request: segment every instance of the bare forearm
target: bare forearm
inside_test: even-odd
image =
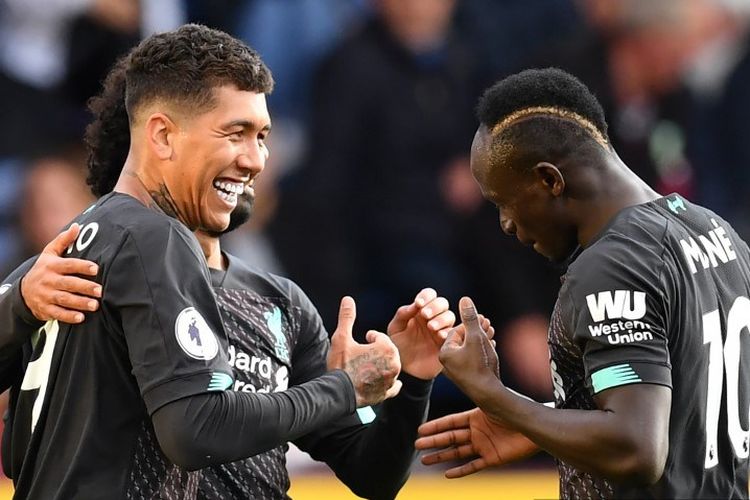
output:
[[[650,436],[655,426],[651,422],[639,421],[607,409],[578,410],[574,409],[554,409],[516,395],[501,385],[497,385],[476,391],[472,398],[490,418],[501,421],[522,433],[543,449],[561,460],[582,470],[617,481],[636,481],[648,483],[653,482],[660,476],[659,453],[652,450],[644,450],[643,443],[657,442],[656,436]]]

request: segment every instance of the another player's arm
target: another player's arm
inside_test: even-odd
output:
[[[221,347],[209,356],[192,356],[179,344],[176,333],[180,331],[176,319],[182,311],[194,307],[205,321],[204,334],[218,337],[221,342],[225,337],[205,264],[199,257],[197,244],[187,243],[193,237],[181,229],[172,228],[170,233],[139,227],[136,235],[131,231],[125,235],[104,277],[103,307],[110,317],[119,319],[136,379],[153,422],[157,438],[167,458],[189,470],[233,461],[265,451],[300,436],[333,420],[354,411],[358,400],[375,403],[384,398],[391,383],[380,384],[382,392],[363,394],[355,388],[349,375],[341,370],[335,370],[307,383],[283,392],[268,394],[235,392],[226,390],[232,383],[231,370],[225,352]],[[371,371],[378,379],[396,378],[397,366],[393,372],[383,369]],[[387,354],[378,345],[368,352],[380,363]]]
[[[496,380],[477,384],[468,396],[481,408],[490,419],[517,430],[550,454],[580,469],[621,482],[634,482],[649,484],[656,482],[662,475],[668,451],[668,432],[672,391],[665,386],[650,384],[636,384],[609,389],[596,396],[597,410],[554,409],[516,396]]]
[[[74,242],[78,235],[80,229],[77,224],[73,224],[49,243],[40,255],[30,258],[15,270],[4,280],[0,283],[0,390],[7,388],[9,381],[7,370],[14,370],[20,366],[21,348],[46,321],[51,320],[78,322],[84,320],[81,311],[90,312],[99,306],[94,298],[100,296],[100,287],[97,283],[73,276],[77,274],[84,275],[96,275],[98,268],[93,262],[76,259],[67,259],[61,256],[66,248]]]
[[[413,303],[399,308],[387,331],[398,347],[402,361],[402,389],[397,397],[387,400],[374,411],[366,409],[354,415],[340,419],[299,439],[295,443],[317,460],[325,461],[342,481],[357,495],[367,498],[394,498],[407,479],[414,455],[414,441],[418,426],[425,421],[433,379],[443,369],[436,357],[448,329],[453,326],[456,317],[449,311],[447,301],[431,289],[424,289],[415,298]],[[327,349],[326,334],[319,317],[302,293],[309,319],[303,322],[300,337],[304,351],[294,363],[293,376],[314,377],[316,372],[322,370]],[[377,468],[363,467],[364,463],[377,464]],[[317,338],[317,342],[309,342],[310,338]]]
[[[476,313],[469,300],[462,314],[467,330],[467,337],[446,340],[441,356],[447,374],[492,419],[521,432],[542,448],[577,467],[617,481],[656,482],[662,474],[667,456],[671,402],[671,378],[668,362],[664,305],[665,295],[660,291],[659,268],[646,259],[636,260],[627,257],[631,247],[617,242],[598,260],[584,263],[588,272],[567,280],[575,308],[571,328],[583,351],[587,377],[591,379],[597,410],[554,409],[529,401],[510,392],[499,379],[496,354],[483,339],[480,328],[472,318]],[[639,315],[639,323],[649,330],[650,341],[610,345],[606,331],[596,329],[614,321],[598,311],[599,292],[606,294],[638,290],[642,307],[633,306]],[[626,267],[625,262],[636,262]],[[597,375],[599,383],[592,381]]]

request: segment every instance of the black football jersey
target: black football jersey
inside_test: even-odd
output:
[[[147,208],[128,195],[116,193],[105,196],[75,220],[83,227],[77,240],[65,255],[93,260],[100,268],[97,278],[104,288],[99,312],[87,314],[85,322],[76,326],[50,321],[34,336],[25,356],[28,363],[21,383],[13,392],[12,432],[4,445],[11,462],[5,468],[14,479],[17,498],[68,499],[171,497],[172,492],[192,492],[197,488],[189,475],[176,474],[164,465],[165,461],[154,436],[150,415],[160,407],[178,399],[210,391],[222,391],[234,386],[232,367],[228,363],[227,343],[203,254],[194,236],[180,222]]]
[[[750,396],[750,252],[729,224],[712,212],[675,194],[622,210],[567,269],[552,318],[549,337],[553,383],[557,408],[594,409],[593,395],[622,385],[644,383],[664,385],[672,389],[668,457],[662,478],[647,489],[603,480],[560,462],[560,489],[562,498],[660,498],[709,499],[748,498],[748,453]]]

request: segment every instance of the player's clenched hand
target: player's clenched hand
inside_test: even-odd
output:
[[[98,273],[98,266],[90,261],[79,259],[62,257],[63,252],[76,240],[80,231],[79,224],[72,224],[69,228],[61,233],[46,246],[32,267],[21,280],[21,294],[25,303],[36,318],[42,321],[55,320],[73,324],[82,322],[84,318],[83,312],[95,311],[98,307],[97,298],[101,298],[101,287],[98,283],[81,278],[75,275],[94,276]]]
[[[353,339],[352,331],[356,315],[355,301],[350,297],[344,297],[341,302],[337,327],[331,338],[331,348],[327,359],[328,369],[343,369],[351,379],[356,393],[357,407],[376,404],[386,399],[397,395],[401,387],[401,382],[396,380],[401,368],[398,350],[386,334],[370,330],[366,336],[368,344],[360,344]]]
[[[418,430],[420,437],[414,445],[419,450],[440,449],[421,457],[421,462],[426,465],[463,460],[464,464],[448,469],[444,475],[448,478],[457,478],[478,472],[488,467],[503,465],[528,457],[540,449],[522,434],[489,419],[481,409],[477,408],[465,412],[446,416],[421,425]]]
[[[499,361],[492,342],[490,333],[484,329],[479,316],[471,299],[464,296],[460,301],[459,306],[462,324],[451,330],[440,351],[439,358],[444,368],[444,373],[465,393],[471,398],[474,389],[488,384],[499,383]]]
[[[455,314],[449,310],[449,303],[445,298],[439,297],[433,288],[425,288],[419,292],[411,304],[401,306],[388,326],[387,332],[391,339],[398,348],[403,370],[413,376],[426,380],[434,379],[443,369],[438,357],[439,350],[453,325],[455,321]]]

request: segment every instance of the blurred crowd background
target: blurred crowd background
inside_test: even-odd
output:
[[[0,0],[0,273],[5,274],[52,239],[63,225],[94,201],[86,185],[86,153],[81,137],[90,118],[85,107],[114,61],[145,36],[193,21],[226,30],[258,50],[273,72],[277,83],[269,101],[273,124],[270,162],[256,185],[256,213],[249,224],[226,237],[226,248],[251,264],[294,278],[315,302],[332,332],[341,295],[352,294],[358,302],[358,332],[384,328],[398,305],[409,302],[421,287],[433,286],[455,306],[460,295],[471,295],[496,327],[503,374],[507,384],[541,401],[552,397],[545,330],[559,283],[560,271],[500,231],[496,210],[482,199],[468,168],[468,154],[476,124],[473,107],[482,89],[507,74],[529,67],[557,66],[571,71],[593,89],[605,108],[613,142],[625,163],[663,194],[678,192],[727,218],[746,238],[750,237],[750,75],[749,0]],[[433,390],[432,417],[471,405],[442,377]]]

